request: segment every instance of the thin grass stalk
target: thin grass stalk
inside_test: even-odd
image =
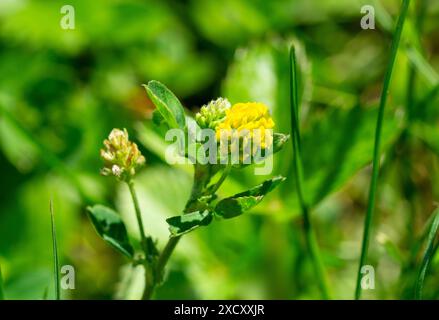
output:
[[[408,121],[410,123],[413,117],[414,110],[413,109],[415,105],[416,101],[416,90],[417,70],[411,61],[409,63],[409,72],[407,86],[407,94],[406,101],[407,105]],[[417,36],[420,37],[422,32],[425,18],[426,10],[427,12],[426,0],[419,0],[416,7],[415,30]],[[418,44],[420,47],[420,40]]]
[[[434,213],[433,212],[434,219],[429,231],[426,248],[424,253],[423,258],[418,274],[416,282],[415,293],[415,299],[419,300],[422,299],[422,293],[424,285],[426,275],[428,271],[428,268],[433,258],[435,253],[436,253],[437,245],[435,245],[435,240],[438,232],[439,226],[439,209],[436,209]]]
[[[56,300],[60,300],[60,282],[59,265],[58,248],[57,246],[56,229],[53,206],[53,202],[54,201],[50,200],[51,225],[52,234],[53,256],[54,279],[55,289],[55,298]]]
[[[415,234],[412,230],[416,222],[416,207],[414,201],[416,186],[412,178],[413,169],[411,156],[413,149],[412,140],[409,133],[410,127],[415,117],[415,107],[420,107],[418,103],[418,95],[416,89],[418,77],[418,69],[421,70],[421,67],[417,65],[410,58],[409,49],[415,50],[411,47],[407,49],[409,58],[408,67],[409,69],[406,88],[406,125],[400,137],[399,148],[404,150],[401,160],[403,167],[403,186],[402,191],[409,203],[409,215],[406,224],[407,235],[406,240],[407,244],[412,248],[416,241]],[[427,9],[426,0],[420,0],[416,3],[415,10],[415,34],[420,39],[423,29],[424,20]],[[412,255],[403,269],[400,275],[400,279],[407,278],[407,273],[415,263],[415,255]],[[415,45],[420,48],[421,44],[419,40]]]
[[[3,280],[1,268],[1,264],[0,266],[0,300],[4,300],[5,298],[3,286]]]
[[[296,179],[296,189],[300,204],[303,220],[303,226],[306,243],[309,251],[310,256],[317,278],[321,293],[323,299],[330,299],[330,292],[326,274],[322,261],[314,230],[311,222],[309,205],[304,195],[303,169],[301,157],[301,143],[299,123],[299,111],[298,90],[297,69],[296,62],[295,47],[290,47],[290,66],[289,70],[290,78],[290,93],[291,115],[292,140],[293,144],[294,158],[294,167]]]
[[[409,6],[411,0],[403,0],[402,2],[401,11],[394,34],[391,49],[390,60],[386,71],[378,112],[378,116],[375,135],[374,149],[372,167],[372,174],[369,193],[368,205],[364,225],[361,253],[357,275],[355,294],[355,299],[360,299],[361,295],[361,270],[367,259],[370,235],[370,231],[372,223],[373,213],[375,205],[376,193],[378,182],[381,140],[381,136],[385,107],[389,91],[390,83],[402,32]]]

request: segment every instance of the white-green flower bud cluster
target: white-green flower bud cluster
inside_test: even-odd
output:
[[[226,115],[226,110],[230,108],[231,106],[230,102],[225,98],[219,98],[214,100],[203,106],[197,114],[195,118],[198,125],[202,128],[209,128],[215,130],[218,124],[222,122]]]
[[[100,150],[101,157],[104,161],[104,168],[100,171],[103,175],[108,176],[112,175],[121,180],[128,180],[135,175],[137,169],[145,163],[145,159],[134,142],[129,141],[129,136],[127,130],[113,129],[106,140],[104,140],[104,144],[105,148]]]

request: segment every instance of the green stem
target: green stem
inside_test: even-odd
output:
[[[3,289],[3,280],[2,276],[1,265],[0,266],[0,300],[4,300],[5,298],[4,292]]]
[[[437,210],[432,214],[434,218],[428,234],[427,245],[423,257],[422,263],[418,273],[416,284],[415,293],[415,299],[419,300],[422,299],[422,293],[426,275],[428,270],[430,263],[433,259],[437,246],[435,246],[435,240],[439,227],[439,209],[435,209]]]
[[[375,202],[378,177],[379,173],[379,169],[381,137],[385,107],[389,91],[390,81],[399,45],[405,19],[408,11],[410,0],[403,0],[401,11],[395,31],[392,43],[390,60],[386,72],[379,106],[375,137],[374,150],[372,168],[372,176],[370,186],[368,204],[364,225],[362,245],[361,253],[357,276],[355,295],[355,299],[359,299],[361,296],[361,270],[363,265],[365,265],[367,258],[371,226]]]
[[[182,236],[175,237],[171,237],[168,241],[160,255],[154,269],[154,277],[155,281],[151,289],[153,291],[157,284],[162,280],[164,271],[170,257],[174,251],[179,241]],[[186,205],[186,206],[194,200],[196,199],[203,193],[205,186],[209,181],[210,173],[207,178],[204,173],[203,175],[204,170],[198,170],[196,164],[194,175],[194,184],[192,190],[191,196]],[[225,180],[229,173],[231,169],[231,165],[227,165],[219,180],[214,186],[210,193],[213,194],[216,192]],[[186,210],[183,214],[187,213]]]
[[[146,285],[143,295],[142,300],[149,300],[151,297],[156,287],[162,280],[165,267],[168,261],[179,241],[182,236],[176,236],[178,237],[173,237],[169,239],[167,243],[159,257],[154,269],[153,280],[147,287]]]
[[[220,178],[213,187],[210,191],[211,194],[215,194],[215,193],[219,188],[225,180],[230,172],[232,167],[232,165],[231,164],[227,164]]]
[[[291,117],[291,124],[293,136],[294,166],[296,181],[297,194],[299,199],[303,220],[303,225],[305,237],[310,256],[317,278],[323,299],[330,299],[330,292],[326,274],[322,261],[317,241],[312,224],[309,212],[310,211],[309,206],[305,198],[304,193],[303,169],[301,157],[301,144],[299,122],[299,109],[298,90],[297,71],[295,49],[291,46],[290,51],[290,89]]]
[[[409,124],[413,118],[414,114],[414,109],[416,94],[416,86],[417,74],[416,69],[412,61],[409,61],[408,64],[409,69],[407,87],[407,94],[406,98],[408,119]],[[415,33],[418,39],[420,39],[422,32],[426,13],[427,9],[427,4],[426,0],[419,0],[416,4],[416,10],[415,25]],[[421,44],[419,40],[414,44],[417,48],[421,48]]]
[[[143,223],[142,216],[138,200],[135,190],[134,185],[134,180],[131,180],[127,182],[133,202],[134,207],[138,225],[139,227],[140,234],[142,247],[143,250],[146,251],[147,245],[146,247],[147,242]],[[148,253],[149,252],[145,252],[147,255]]]
[[[141,239],[141,247],[145,255],[145,260],[143,264],[145,275],[145,287],[142,298],[144,300],[148,300],[151,298],[154,288],[154,282],[153,275],[151,270],[149,256],[150,258],[150,253],[148,249],[148,245],[147,238],[145,233],[143,221],[141,212],[137,196],[134,186],[134,180],[130,180],[127,182],[133,202]]]
[[[415,242],[415,233],[412,231],[415,226],[416,220],[416,207],[414,201],[416,186],[412,178],[413,169],[411,156],[413,149],[410,137],[409,130],[411,124],[415,116],[415,106],[419,106],[416,92],[417,76],[418,73],[412,61],[408,61],[408,66],[409,70],[406,89],[407,94],[406,97],[407,122],[401,135],[398,143],[396,149],[403,150],[401,156],[403,168],[402,191],[409,203],[409,215],[406,224],[407,235],[406,240],[408,247],[412,247]],[[427,7],[427,0],[420,0],[416,3],[415,20],[415,34],[419,40],[423,30],[423,24]],[[407,277],[407,272],[411,272],[411,267],[415,264],[416,254],[412,254],[407,263],[400,274],[400,279],[403,279]],[[421,47],[420,41],[414,45],[419,48]]]
[[[142,296],[142,300],[150,300],[152,296],[153,292],[154,294],[155,285],[154,281],[151,281],[149,277],[145,274],[145,286],[144,291]],[[145,273],[146,273],[150,271],[145,268]]]
[[[166,265],[169,259],[177,245],[181,237],[182,236],[178,236],[176,237],[171,237],[168,241],[165,247],[159,257],[156,267],[156,275],[158,279],[162,279],[162,276]]]
[[[54,262],[53,266],[54,270],[55,295],[55,300],[60,300],[60,288],[59,263],[56,233],[55,221],[53,207],[53,203],[51,199],[50,202],[51,224],[52,233],[53,255]]]

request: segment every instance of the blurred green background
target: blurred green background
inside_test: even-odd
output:
[[[12,299],[41,299],[46,291],[53,297],[49,200],[54,202],[62,266],[69,263],[76,269],[76,289],[61,292],[66,299],[84,299],[139,298],[143,276],[97,236],[85,213],[86,205],[101,203],[115,207],[124,217],[132,237],[137,237],[137,229],[127,187],[99,174],[100,165],[99,152],[103,140],[113,127],[126,128],[147,158],[147,166],[137,177],[137,186],[147,228],[163,247],[168,235],[166,218],[180,213],[189,195],[191,184],[191,167],[170,166],[165,163],[163,133],[153,126],[151,119],[153,107],[140,84],[156,79],[167,85],[192,113],[213,98],[224,95],[231,101],[261,101],[271,107],[278,132],[289,133],[288,46],[294,42],[299,49],[302,91],[303,156],[306,188],[312,203],[312,215],[334,297],[346,300],[353,297],[368,190],[378,101],[390,47],[391,34],[401,2],[397,0],[221,0],[137,0],[52,1],[0,0],[0,262],[5,282],[6,297]],[[383,132],[383,159],[369,260],[375,268],[375,290],[364,291],[364,297],[371,299],[413,298],[413,283],[421,257],[419,240],[439,197],[439,98],[439,0],[417,0],[412,2],[394,72]],[[254,210],[238,219],[219,221],[185,236],[171,259],[167,280],[157,293],[157,298],[194,299],[320,299],[317,282],[305,248],[292,168],[292,149],[289,145],[275,156],[274,174],[283,174],[289,179]],[[235,173],[219,191],[222,196],[250,188],[264,179],[251,170]],[[439,258],[436,254],[426,280],[424,298],[439,299]],[[360,28],[361,6],[375,5],[376,30],[364,30]],[[75,30],[62,30],[60,9],[65,3],[75,7]]]

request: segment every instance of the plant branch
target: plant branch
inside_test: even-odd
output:
[[[367,259],[371,225],[375,203],[377,184],[379,173],[380,150],[381,140],[381,134],[382,130],[385,106],[386,105],[392,73],[399,45],[405,19],[408,11],[410,0],[403,0],[400,15],[397,23],[392,42],[390,60],[386,72],[379,106],[375,137],[372,170],[372,176],[370,185],[368,205],[365,219],[361,253],[357,276],[355,295],[355,299],[359,299],[361,296],[361,270]]]

